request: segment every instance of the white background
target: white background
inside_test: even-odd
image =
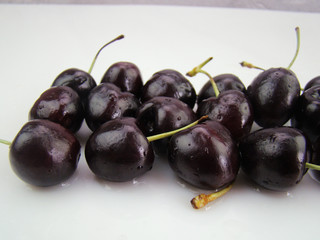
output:
[[[317,0],[235,0],[170,0],[0,0],[0,2],[13,3],[30,3],[35,4],[39,3],[60,4],[129,4],[133,5],[138,4],[165,5],[173,5],[196,6],[222,7],[237,8],[269,9],[276,10],[292,11],[315,12],[320,12],[320,2]]]
[[[56,76],[65,69],[72,67],[88,70],[95,53],[102,45],[120,34],[126,37],[104,50],[98,60],[92,74],[98,83],[106,69],[113,63],[119,61],[132,61],[139,67],[145,82],[155,72],[168,67],[185,73],[210,56],[215,57],[204,69],[212,74],[231,73],[238,75],[247,86],[260,71],[241,68],[239,62],[245,60],[265,68],[287,66],[293,57],[296,45],[295,26],[301,26],[301,47],[300,54],[292,68],[299,78],[302,87],[312,78],[319,75],[320,45],[319,14],[273,11],[193,7],[143,6],[33,5],[2,5],[0,7],[0,27],[1,31],[0,46],[1,85],[0,92],[0,137],[11,141],[27,119],[29,109],[42,92],[48,88]],[[9,239],[189,239],[200,238],[225,239],[318,239],[320,185],[307,175],[299,185],[287,192],[273,192],[262,189],[246,180],[241,173],[231,191],[220,199],[201,210],[193,210],[188,201],[203,191],[189,186],[177,178],[168,166],[165,159],[157,159],[152,170],[144,176],[129,183],[112,183],[96,179],[88,168],[83,154],[76,174],[68,181],[55,187],[42,189],[29,186],[18,179],[11,170],[8,158],[8,147],[4,145],[0,147],[0,239]],[[198,91],[207,80],[205,76],[200,75],[190,79]],[[84,125],[78,135],[83,145],[90,132]]]

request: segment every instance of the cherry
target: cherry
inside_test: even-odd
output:
[[[54,81],[51,86],[67,86],[71,88],[77,92],[84,102],[86,98],[90,91],[97,85],[94,79],[89,73],[79,69],[75,68],[71,68],[64,71],[58,75]]]
[[[46,119],[60,124],[64,127],[68,129],[73,132],[77,132],[80,128],[82,124],[84,118],[84,114],[83,107],[81,100],[77,93],[69,87],[65,86],[58,86],[50,88],[41,94],[41,95],[36,101],[30,110],[29,115],[29,120],[34,119]]]
[[[122,182],[129,181],[142,175],[151,170],[154,160],[154,153],[150,142],[163,138],[169,137],[177,132],[193,126],[203,119],[202,118],[180,129],[173,131],[152,136],[147,138],[138,127],[134,118],[118,118],[107,122],[97,129],[89,138],[86,144],[85,151],[86,159],[89,167],[95,175],[109,181]]]
[[[197,115],[199,116],[208,115],[209,119],[215,120],[219,122],[225,126],[230,132],[233,138],[237,141],[241,138],[250,133],[252,126],[254,117],[253,116],[253,112],[251,104],[244,93],[236,90],[228,90],[219,94],[218,98],[211,97],[202,101],[197,110]]]
[[[283,125],[292,117],[294,106],[300,94],[300,84],[295,74],[290,69],[298,54],[300,43],[299,27],[296,28],[297,36],[297,49],[294,57],[288,68],[272,68],[264,71],[257,76],[247,88],[247,94],[254,110],[254,116],[256,123],[262,127],[274,127]],[[242,61],[241,65],[257,68]]]
[[[116,118],[125,117],[135,117],[140,105],[139,100],[132,93],[126,92],[121,92],[120,88],[110,83],[102,83],[93,89],[92,89],[85,104],[85,119],[88,126],[92,131],[96,130],[99,126],[108,121]]]
[[[307,138],[298,129],[287,127],[278,127],[274,128],[259,129],[240,140],[239,147],[241,158],[241,167],[244,173],[252,180],[259,185],[267,189],[279,191],[285,191],[290,188],[297,185],[302,179],[310,165],[307,165],[311,159],[311,145]]]
[[[247,89],[247,94],[253,107],[255,120],[258,125],[262,127],[272,127],[284,125],[292,116],[295,105],[300,94],[300,84],[295,74],[290,70],[282,68],[272,68],[263,72],[256,77]]]
[[[291,120],[291,124],[292,126],[301,130],[307,135],[313,143],[320,135],[320,120],[319,122],[320,116],[320,86],[315,85],[315,86],[307,89],[303,93],[298,99],[293,116]]]
[[[181,178],[188,183],[199,188],[203,189],[220,190],[225,188],[232,184],[235,180],[240,166],[239,156],[237,146],[233,140],[228,130],[221,123],[211,120],[206,121],[195,126],[179,132],[172,136],[169,143],[168,154],[169,164],[173,171]]]
[[[3,143],[10,145],[9,156],[11,166],[16,175],[22,180],[29,184],[43,187],[55,185],[61,183],[71,177],[76,170],[80,155],[80,144],[71,132],[60,125],[47,120],[38,119],[27,122],[18,133],[11,144],[9,142],[1,141]]]
[[[305,91],[310,88],[314,86],[316,86],[320,85],[320,76],[318,76],[312,79],[305,85],[304,90]]]
[[[148,101],[142,104],[137,114],[137,124],[144,134],[148,136],[170,131],[180,128],[187,125],[196,120],[196,115],[193,111],[188,105],[177,99],[169,97],[159,96],[160,97],[155,97]],[[167,152],[168,139],[163,139],[153,142],[153,146],[156,153],[161,156],[165,156]]]
[[[112,83],[119,87],[122,91],[127,92],[133,93],[138,98],[140,98],[142,90],[143,84],[143,83],[140,71],[138,67],[134,64],[129,62],[117,62],[110,66],[107,70],[102,78],[101,83]]]
[[[145,84],[143,87],[141,99],[142,102],[145,102],[155,97],[160,96],[164,96],[169,97],[176,98],[185,103],[191,108],[193,108],[195,104],[196,100],[196,93],[194,88],[190,82],[180,73],[174,70],[170,69],[166,69],[155,73],[152,76]]]
[[[208,60],[196,67],[192,70],[186,74],[190,76],[194,76],[198,73],[203,73],[207,75],[210,79],[209,83],[213,92],[215,92],[214,97],[210,97],[202,101],[199,105],[197,111],[198,116],[208,115],[209,119],[211,119],[219,122],[228,128],[233,138],[238,141],[242,137],[248,134],[251,130],[253,122],[253,112],[251,104],[244,93],[240,91],[236,90],[226,90],[220,94],[217,85],[214,79],[206,72],[201,68],[213,58],[209,58]]]
[[[142,175],[151,169],[154,161],[154,153],[151,145],[138,127],[136,126],[134,118],[122,118],[108,121],[95,131],[89,138],[86,144],[85,150],[85,154],[88,165],[92,172],[99,177],[111,181],[122,182],[131,180]]]
[[[233,74],[221,74],[214,77],[213,78],[215,82],[220,93],[221,93],[228,90],[237,90],[246,93],[246,88],[242,81],[235,75]],[[199,90],[198,97],[197,101],[199,105],[204,99],[205,99],[216,96],[212,87],[210,80]]]
[[[59,74],[54,81],[53,80],[52,86],[68,86],[70,87],[77,92],[83,101],[84,101],[91,90],[92,89],[97,85],[91,74],[93,67],[96,61],[98,56],[102,50],[103,49],[110,44],[114,42],[123,38],[125,36],[121,35],[116,38],[101,47],[95,56],[91,64],[90,68],[88,72],[75,68],[71,68],[64,71]]]

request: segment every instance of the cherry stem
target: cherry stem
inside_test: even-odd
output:
[[[251,63],[244,61],[243,61],[239,64],[243,67],[251,68],[258,69],[263,71],[266,70],[262,68],[254,65]]]
[[[91,74],[93,67],[96,61],[98,56],[103,49],[110,44],[114,42],[123,38],[124,38],[124,35],[119,35],[119,36],[107,43],[101,47],[95,56],[92,62],[89,70],[88,73]]]
[[[0,143],[7,145],[9,145],[10,147],[11,144],[12,143],[6,140],[0,139]]]
[[[198,73],[202,73],[209,77],[211,84],[213,88],[214,92],[216,96],[217,98],[219,94],[219,92],[218,88],[214,80],[211,75],[207,72],[203,70],[202,69],[203,66],[207,64],[207,63],[213,59],[212,56],[205,61],[187,73],[187,76],[192,77],[196,75]]]
[[[296,51],[294,57],[290,63],[287,69],[290,69],[293,64],[295,61],[298,55],[300,48],[300,28],[298,27],[295,28],[297,39],[297,44]]]
[[[206,116],[203,116],[199,119],[190,124],[178,129],[164,133],[159,134],[147,137],[148,141],[150,142],[161,139],[172,136],[173,135],[176,133],[189,128],[196,125],[200,122],[208,118],[207,114]]]
[[[306,163],[306,167],[310,169],[314,169],[315,170],[320,171],[320,166],[315,164],[310,163]]]
[[[290,69],[295,61],[298,55],[300,48],[300,28],[298,27],[295,28],[297,39],[297,45],[295,54],[292,60],[287,68],[288,69]],[[251,63],[244,61],[239,64],[243,67],[258,69],[261,70],[265,71],[263,70],[266,70],[262,68],[254,65]]]
[[[213,201],[227,193],[232,187],[232,185],[229,185],[229,186],[217,192],[212,193],[207,195],[208,194],[201,194],[197,196],[191,200],[191,204],[193,208],[198,209],[202,208],[208,204],[208,203]]]

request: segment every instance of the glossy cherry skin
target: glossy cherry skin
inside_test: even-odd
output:
[[[138,126],[146,136],[150,136],[171,131],[185,126],[193,122],[197,119],[196,115],[193,111],[188,105],[177,99],[173,98],[160,96],[161,97],[156,97],[142,104],[137,114],[137,124]],[[157,154],[161,156],[165,156],[167,152],[168,137],[163,139],[157,140],[152,142],[154,149]]]
[[[43,187],[55,185],[61,183],[71,177],[76,170],[80,156],[80,143],[71,132],[60,125],[47,120],[32,120],[25,124],[18,133],[10,146],[9,158],[11,166],[13,170],[19,178],[29,184]]]
[[[316,165],[320,165],[320,137],[313,143],[312,150],[313,150],[312,154],[312,158],[310,162],[311,163]],[[320,171],[312,169],[309,169],[308,171],[311,177],[315,180],[320,183]]]
[[[91,135],[86,143],[85,154],[88,165],[92,172],[97,176],[106,180],[116,182],[123,182],[132,180],[144,174],[151,169],[154,161],[154,155],[151,144],[136,125],[134,118],[122,118],[112,120],[104,124]]]
[[[196,93],[194,88],[190,82],[180,73],[174,70],[166,69],[155,73],[145,84],[143,88],[141,99],[142,102],[145,102],[155,97],[160,96],[164,96],[169,97],[176,98],[185,103],[192,109],[194,105],[196,100]]]
[[[282,68],[272,68],[262,72],[256,77],[247,89],[247,94],[253,107],[255,120],[258,125],[262,127],[275,127],[284,125],[291,117],[297,100],[300,94],[300,84],[295,74],[290,70]]]
[[[303,92],[303,94],[299,97],[293,116],[291,120],[291,124],[292,126],[301,130],[307,135],[313,143],[320,135],[320,86],[315,86],[310,88]]]
[[[85,119],[88,126],[92,131],[96,130],[99,126],[108,121],[114,119],[122,117],[135,117],[141,102],[131,93],[127,92],[121,92],[120,88],[110,83],[102,83],[90,91],[87,101],[85,105]]]
[[[220,93],[221,93],[228,90],[237,90],[246,93],[246,88],[242,81],[236,76],[232,74],[223,74],[213,77],[213,78],[217,86]],[[212,85],[210,81],[208,81],[200,90],[198,94],[198,98],[197,100],[198,104],[202,102],[205,99],[212,97],[216,97],[216,94],[214,93]]]
[[[138,99],[141,95],[142,87],[143,87],[143,83],[140,71],[138,67],[134,64],[129,62],[117,62],[110,66],[107,70],[102,78],[101,83],[112,83],[119,87],[123,92],[128,92],[133,93]]]
[[[198,117],[208,115],[209,119],[217,121],[224,125],[230,132],[233,138],[237,141],[242,137],[248,134],[251,130],[254,118],[253,113],[252,107],[250,102],[244,93],[237,90],[228,90],[219,94],[218,98],[214,97],[207,98],[202,101],[197,110]]]
[[[314,86],[316,86],[320,85],[320,76],[318,76],[316,77],[311,80],[305,85],[304,90],[305,91],[310,88]]]
[[[243,138],[240,142],[239,147],[241,158],[241,167],[244,173],[252,180],[259,185],[267,189],[278,191],[284,191],[298,184],[302,179],[307,170],[306,166],[306,162],[309,162],[311,158],[311,145],[307,138],[298,129],[287,127],[278,127],[276,128],[268,128],[258,130]]]
[[[82,70],[75,68],[71,68],[64,71],[58,75],[54,81],[53,80],[52,86],[67,86],[71,88],[77,92],[82,100],[84,102],[86,98],[92,89],[97,85],[95,81],[92,76],[88,73]]]
[[[32,107],[29,112],[29,120],[36,119],[46,119],[60,124],[64,127],[68,129],[73,132],[77,132],[80,128],[82,124],[84,117],[84,112],[82,103],[80,98],[78,94],[73,90],[69,87],[65,86],[59,86],[50,88],[41,94]]]
[[[186,130],[180,132],[172,136],[169,143],[168,157],[170,166],[175,173],[186,182],[201,189],[220,190],[226,187],[234,182],[238,173],[240,165],[238,150],[236,144],[233,140],[228,130],[220,123],[212,120],[208,120]]]

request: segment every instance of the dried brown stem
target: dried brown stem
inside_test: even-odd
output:
[[[213,201],[227,193],[232,187],[232,185],[229,185],[229,186],[217,192],[212,193],[207,195],[208,194],[201,194],[197,196],[191,200],[191,205],[192,203],[193,208],[198,209],[202,208],[208,204],[208,203]]]

